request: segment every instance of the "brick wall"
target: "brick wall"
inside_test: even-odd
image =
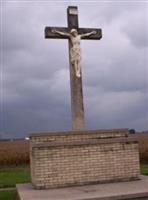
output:
[[[95,183],[101,182],[120,181],[128,180],[137,179],[139,175],[139,162],[138,143],[134,140],[127,137],[120,137],[96,139],[96,133],[88,137],[88,132],[85,133],[75,135],[73,139],[69,139],[69,135],[66,133],[62,133],[60,138],[55,135],[56,140],[53,140],[54,136],[49,134],[41,135],[35,135],[37,134],[31,136],[31,166],[32,182],[35,187],[40,189],[45,188],[52,188],[76,185]],[[50,135],[53,138],[50,141]]]

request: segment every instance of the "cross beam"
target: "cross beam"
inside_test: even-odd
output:
[[[69,39],[68,36],[62,36],[56,33],[53,33],[52,30],[56,30],[61,31],[67,33],[69,33],[72,28],[60,27],[46,27],[45,30],[45,38],[47,39],[51,38],[49,39]],[[101,39],[102,35],[101,33],[101,29],[93,28],[95,29],[89,28],[77,28],[78,34],[83,34],[93,31],[95,31],[98,32],[94,35],[86,36],[81,39],[87,40],[86,39],[94,40],[98,40]]]
[[[78,11],[77,7],[73,6],[69,6],[67,9],[67,13],[68,27],[46,27],[45,30],[45,38],[56,39],[69,39],[69,54],[70,68],[70,72],[71,92],[71,100],[72,120],[72,126],[73,130],[80,130],[85,128],[84,123],[84,112],[83,99],[82,80],[82,76],[78,78],[79,77],[76,77],[74,68],[70,60],[71,58],[70,51],[72,47],[72,45],[68,36],[62,35],[56,34],[58,33],[53,32],[53,30],[62,31],[60,32],[71,33],[69,32],[73,29],[76,29],[78,33],[79,34],[83,34],[88,33],[93,31],[97,32],[95,34],[87,36],[80,38],[83,39],[98,40],[102,38],[102,33],[101,29],[93,28],[79,28],[78,19]]]

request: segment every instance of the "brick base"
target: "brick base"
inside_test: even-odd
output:
[[[138,142],[128,137],[128,129],[119,129],[117,130],[83,131],[55,133],[37,134],[31,134],[30,147],[31,168],[32,182],[34,187],[38,189],[53,188],[76,185],[81,185],[93,183],[97,183],[117,181],[123,181],[128,180],[137,179],[139,175],[139,163]]]

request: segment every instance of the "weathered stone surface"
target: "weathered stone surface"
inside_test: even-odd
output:
[[[92,34],[88,36],[83,37],[80,39],[93,39],[91,40],[97,39],[97,40],[101,39],[102,35],[102,33],[101,29],[92,28],[94,29],[88,28],[79,28],[78,19],[78,11],[77,7],[73,6],[69,6],[67,10],[67,14],[68,26],[67,28],[63,27],[46,27],[45,30],[45,38],[58,39],[69,39],[69,56],[70,70],[70,74],[71,94],[71,100],[72,120],[72,128],[75,130],[83,130],[85,126],[84,117],[84,111],[83,98],[82,79],[81,70],[79,70],[78,76],[76,76],[76,69],[75,65],[72,64],[71,60],[71,53],[70,53],[73,46],[71,41],[69,37],[67,35],[61,34],[63,35],[56,33],[59,32],[67,33],[69,34],[72,29],[76,29],[78,33],[78,34],[82,34],[89,33],[95,30],[96,34]],[[76,62],[79,67],[78,68],[80,69],[80,61],[78,62]],[[55,30],[58,32],[53,33],[53,30]]]
[[[54,189],[46,190],[34,190],[31,184],[21,184],[17,185],[17,190],[20,197],[20,200],[50,200],[122,200],[147,200],[148,198],[148,177],[144,176],[140,176],[141,180],[128,182],[113,183],[103,184],[89,185],[85,186],[73,187]]]
[[[100,130],[88,130],[74,131],[74,130],[62,132],[47,132],[35,133],[31,134],[30,139],[31,137],[31,141],[36,142],[53,141],[81,141],[89,139],[95,139],[110,138],[123,137],[127,137],[128,135],[128,129],[102,129]]]

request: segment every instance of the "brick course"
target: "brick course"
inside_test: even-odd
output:
[[[71,132],[68,134],[65,132],[58,134],[33,134],[31,137],[30,146],[30,150],[32,182],[35,187],[39,189],[52,188],[76,185],[81,185],[93,183],[117,181],[123,181],[128,180],[137,179],[139,175],[139,162],[138,143],[134,140],[127,137],[127,130],[122,129],[121,133],[118,129],[117,133],[115,130],[109,131],[103,133],[103,131],[84,131],[81,135],[81,131],[77,132],[77,134]]]
[[[38,143],[47,142],[51,142],[55,141],[62,142],[83,141],[83,140],[85,141],[88,139],[111,138],[128,136],[128,129],[114,129],[110,130],[91,130],[85,131],[87,130],[81,131],[76,131],[58,132],[40,133],[36,133],[31,135],[31,142],[35,144]]]

